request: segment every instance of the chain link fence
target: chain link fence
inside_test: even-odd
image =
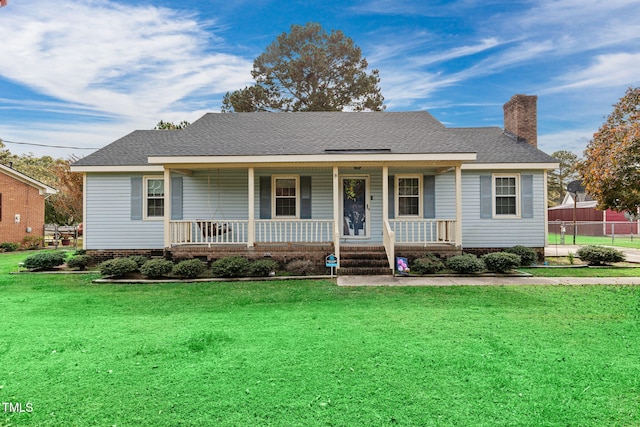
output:
[[[565,245],[591,245],[595,244],[610,245],[636,243],[640,246],[640,235],[638,235],[639,226],[638,221],[604,222],[565,221],[550,221],[548,224],[548,244]]]

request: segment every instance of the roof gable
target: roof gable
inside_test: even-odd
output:
[[[53,194],[57,193],[57,190],[20,172],[12,168],[2,164],[0,164],[0,172],[28,185],[29,185],[39,190],[41,195],[48,194]]]

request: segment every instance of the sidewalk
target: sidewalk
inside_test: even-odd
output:
[[[539,277],[517,276],[470,276],[466,277],[452,276],[426,276],[422,277],[390,276],[338,276],[337,281],[338,286],[458,286],[523,285],[640,285],[640,277],[611,277],[607,278],[589,277],[584,278],[574,277]],[[545,248],[545,256],[551,257],[558,256],[566,256],[570,253],[575,254],[581,246],[575,245],[553,245]],[[640,250],[616,247],[625,254],[627,262],[634,263],[640,263]]]
[[[446,276],[421,277],[385,276],[338,276],[337,281],[338,286],[457,286],[486,286],[519,285],[640,285],[640,277],[614,277],[604,278],[590,277],[586,278],[562,277],[538,277],[506,276],[486,277],[488,276],[468,277]]]

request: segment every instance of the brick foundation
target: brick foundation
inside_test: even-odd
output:
[[[135,255],[141,255],[149,258],[156,257],[163,257],[163,250],[139,249],[126,249],[122,250],[112,249],[106,249],[104,250],[87,250],[86,254],[90,256],[98,263],[114,258],[134,256]]]

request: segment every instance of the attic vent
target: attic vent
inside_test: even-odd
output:
[[[328,153],[386,153],[391,152],[391,148],[378,148],[380,149],[372,148],[368,148],[364,149],[325,149],[324,151]]]

